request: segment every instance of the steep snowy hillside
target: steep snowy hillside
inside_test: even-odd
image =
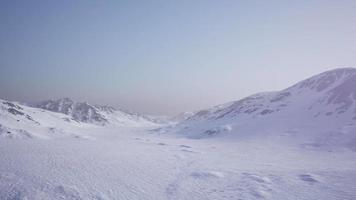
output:
[[[43,138],[70,137],[82,138],[87,136],[77,133],[82,133],[87,129],[92,129],[99,125],[105,125],[112,128],[117,127],[132,127],[151,126],[156,124],[137,114],[125,112],[106,106],[92,106],[86,103],[75,103],[68,99],[63,99],[55,101],[48,101],[38,106],[47,109],[26,106],[15,102],[5,101],[0,99],[0,137],[11,138],[20,138],[24,139],[33,138]]]
[[[49,100],[38,103],[33,105],[35,107],[51,111],[65,114],[71,116],[73,120],[80,122],[97,124],[98,125],[105,125],[109,124],[120,125],[133,125],[152,124],[153,122],[143,116],[138,114],[116,109],[112,107],[108,106],[95,105],[91,105],[87,103],[75,102],[68,98],[64,98],[56,100]]]
[[[355,126],[356,122],[356,69],[350,68],[343,68],[325,72],[300,82],[282,91],[256,94],[240,100],[197,112],[192,116],[178,125],[175,129],[180,133],[192,137],[198,138],[213,135],[230,135],[240,137],[250,137],[263,132],[263,136],[273,135],[288,136],[300,137],[304,139],[318,140],[318,144],[327,144],[331,142],[342,143],[351,146],[356,143],[356,130]]]
[[[0,137],[11,138],[20,138],[24,139],[33,138],[48,138],[68,136],[80,137],[74,133],[80,128],[83,128],[89,125],[81,124],[74,120],[69,116],[64,114],[47,111],[18,104],[19,103],[0,100]]]

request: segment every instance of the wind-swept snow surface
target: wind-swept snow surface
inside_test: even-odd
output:
[[[178,199],[192,200],[197,199],[241,199],[250,200],[257,199],[286,200],[335,199],[352,200],[356,198],[356,153],[347,149],[331,152],[306,149],[274,142],[240,141],[231,142],[211,139],[198,140],[166,137],[148,134],[145,130],[139,129],[106,130],[101,128],[91,133],[92,139],[75,138],[46,140],[36,139],[27,140],[15,139],[0,139],[0,156],[2,161],[0,165],[0,199],[145,199],[153,200]]]
[[[94,106],[84,103],[75,103],[68,99],[49,101],[35,107],[29,107],[13,102],[0,100],[0,200],[11,200],[81,200],[129,200],[133,199],[162,200],[257,200],[261,199],[278,200],[356,200],[356,194],[356,81],[356,70],[348,68],[326,72],[301,82],[283,91],[257,94],[241,100],[194,113],[183,114],[175,118],[173,122],[133,114],[105,106]]]

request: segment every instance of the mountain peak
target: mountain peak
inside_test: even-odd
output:
[[[330,70],[326,71],[320,74],[334,73],[337,74],[343,74],[352,73],[356,73],[356,68],[350,67],[345,67],[343,68],[337,68]]]
[[[100,112],[96,107],[89,104],[85,102],[85,103],[74,102],[74,101],[67,97],[63,98],[62,98],[55,100],[51,100],[43,101],[35,105],[35,107],[44,109],[69,115],[75,120],[83,122],[88,122],[100,124],[104,124],[108,122],[107,120]]]
[[[353,77],[356,77],[356,69],[354,68],[338,68],[336,69],[330,70],[311,77],[296,84],[291,87],[290,87],[285,90],[301,90],[308,89],[313,91],[320,92],[333,89],[334,88],[348,80]]]
[[[68,115],[72,117],[72,119],[79,122],[92,123],[100,125],[105,125],[111,123],[118,123],[123,124],[127,123],[146,122],[151,121],[138,114],[126,111],[121,109],[117,109],[113,107],[104,105],[96,105],[85,102],[76,102],[67,97],[66,98],[62,98],[55,100],[51,100],[43,101],[39,103],[33,105],[33,107],[39,108]]]

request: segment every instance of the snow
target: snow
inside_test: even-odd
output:
[[[309,200],[313,199],[344,200],[356,200],[356,136],[354,90],[349,81],[354,82],[354,69],[342,69],[321,74],[301,82],[283,91],[257,94],[238,101],[225,104],[193,113],[182,113],[172,122],[162,118],[146,117],[104,106],[93,106],[83,103],[85,109],[94,111],[107,121],[104,125],[82,113],[86,120],[77,120],[73,118],[73,109],[67,113],[60,112],[65,103],[59,103],[61,109],[52,109],[55,104],[46,104],[50,110],[22,105],[18,103],[0,100],[0,199],[23,200],[51,199],[49,200],[76,199],[109,200],[113,199],[182,200],[199,200],[203,199],[220,200],[257,200],[261,199],[280,200]]]
[[[355,199],[356,195],[356,153],[346,149],[333,152],[313,150],[277,143],[273,141],[228,141],[220,139],[213,139],[197,140],[152,134],[148,134],[146,128],[115,130],[101,128],[100,134],[97,129],[83,134],[92,135],[90,140],[70,138],[45,140],[39,139],[24,140],[18,139],[0,139],[0,156],[2,160],[0,167],[0,199],[278,199]]]
[[[343,68],[322,73],[300,82],[288,88],[281,91],[260,93],[247,97],[237,101],[224,104],[196,112],[190,117],[173,127],[166,127],[166,132],[174,132],[185,137],[196,138],[219,137],[231,137],[234,141],[246,137],[264,137],[269,136],[290,138],[290,140],[298,140],[323,146],[328,146],[335,147],[335,145],[352,147],[349,141],[356,141],[356,86],[356,69],[350,68]]]
[[[116,124],[125,125],[131,125],[135,126],[144,123],[155,123],[147,117],[131,112],[119,109],[116,109],[110,106],[94,105],[84,102],[75,102],[68,98],[61,98],[63,99],[52,100],[48,100],[32,105],[33,107],[42,109],[54,112],[61,113],[68,115],[74,120],[79,122],[90,123],[100,125]]]

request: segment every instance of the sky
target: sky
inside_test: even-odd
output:
[[[66,97],[95,104],[105,104],[146,114],[165,115],[173,115],[183,111],[193,111],[239,99],[258,92],[280,90],[286,88],[299,81],[324,71],[340,67],[356,67],[356,1],[352,0],[333,1],[323,0],[278,1],[198,0],[144,0],[116,1],[92,0],[34,1],[0,0],[0,99],[29,102]]]

